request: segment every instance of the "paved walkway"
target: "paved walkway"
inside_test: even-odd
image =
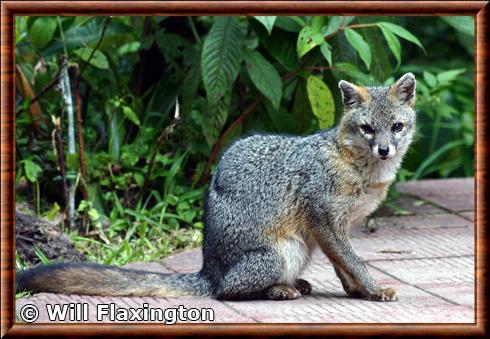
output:
[[[320,251],[314,253],[312,262],[302,276],[313,284],[313,294],[293,301],[258,301],[222,302],[208,299],[188,298],[118,298],[58,295],[43,293],[26,298],[17,301],[17,313],[25,304],[34,304],[40,311],[38,322],[48,322],[46,304],[88,303],[89,321],[96,322],[96,304],[114,303],[121,308],[142,307],[145,302],[151,307],[168,308],[178,308],[180,304],[187,308],[213,308],[215,322],[270,322],[371,323],[375,322],[388,323],[473,323],[475,318],[474,261],[474,179],[453,179],[420,181],[398,185],[398,190],[403,193],[397,200],[397,205],[405,210],[404,215],[395,215],[393,209],[384,208],[376,219],[378,226],[373,232],[368,232],[361,226],[353,228],[352,243],[357,252],[366,262],[371,273],[380,284],[397,288],[400,301],[386,303],[347,298],[335,273],[332,266]],[[161,263],[142,263],[127,265],[131,267],[161,272],[190,272],[198,270],[201,265],[200,248],[169,256]]]

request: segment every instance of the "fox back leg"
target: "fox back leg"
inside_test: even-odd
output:
[[[218,299],[245,299],[264,298],[277,300],[286,299],[294,299],[301,295],[297,288],[292,285],[278,283],[283,273],[284,268],[283,263],[279,255],[272,248],[264,248],[264,249],[247,252],[234,262],[221,278],[217,287],[214,292],[214,296]]]

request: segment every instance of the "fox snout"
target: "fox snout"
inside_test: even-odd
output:
[[[386,144],[375,144],[372,148],[372,155],[382,160],[385,160],[392,157],[396,154],[396,146],[390,143]]]

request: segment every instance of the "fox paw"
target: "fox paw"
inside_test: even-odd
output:
[[[298,291],[295,287],[286,285],[274,285],[267,290],[266,293],[267,298],[271,300],[290,300],[299,298],[301,295],[300,291]]]
[[[363,296],[364,295],[360,291],[355,288],[349,287],[350,288],[344,289],[344,290],[349,297],[354,298],[362,298]]]
[[[307,281],[303,279],[297,279],[294,286],[302,295],[307,295],[311,293],[312,289],[312,288],[311,284]]]
[[[385,301],[383,302],[390,301],[397,301],[398,299],[397,293],[395,289],[391,288],[381,288],[374,294],[370,296],[369,297],[370,300],[379,301]]]

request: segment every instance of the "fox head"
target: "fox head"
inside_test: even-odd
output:
[[[397,82],[388,87],[363,87],[355,85],[343,80],[338,83],[341,91],[344,105],[344,115],[340,123],[341,143],[354,150],[370,154],[377,159],[383,160],[403,156],[406,152],[411,142],[415,129],[416,114],[414,110],[416,82],[413,73],[406,73]]]

